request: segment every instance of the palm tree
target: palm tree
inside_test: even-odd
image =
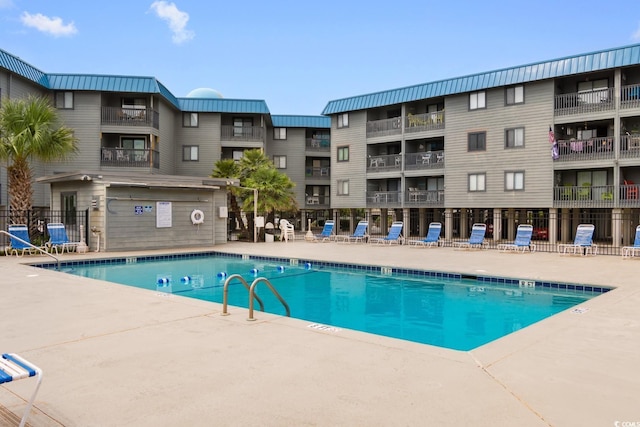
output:
[[[253,149],[244,151],[243,156],[239,161],[241,185],[245,186],[242,182],[258,170],[264,168],[274,168],[272,161],[267,157],[261,149]]]
[[[211,177],[218,178],[230,178],[239,179],[241,172],[240,167],[236,161],[232,159],[223,159],[216,162]],[[237,194],[239,189],[232,187],[228,187],[227,197],[228,205],[231,211],[237,219],[241,219],[241,208],[237,200]],[[238,221],[241,232],[245,230],[245,225],[243,221]]]
[[[274,211],[288,211],[297,210],[298,208],[293,190],[295,183],[285,174],[272,167],[263,167],[258,169],[245,180],[245,186],[258,189],[258,211],[266,213],[268,221],[273,221]],[[244,198],[243,209],[247,211],[253,208],[253,193]]]
[[[56,110],[51,104],[48,98],[43,97],[29,96],[28,98],[4,100],[0,112],[0,159],[10,162],[7,168],[10,203],[10,209],[12,213],[12,221],[26,222],[26,213],[32,209],[33,181],[31,166],[29,162],[35,160],[46,162],[56,160],[62,160],[77,152],[77,141],[70,128],[60,125]]]

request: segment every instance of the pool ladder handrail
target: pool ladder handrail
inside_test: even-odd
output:
[[[233,274],[226,279],[224,284],[223,291],[223,307],[221,315],[229,315],[227,310],[228,304],[228,286],[230,282],[234,279],[238,279],[243,285],[251,296],[250,287],[246,280],[239,274]],[[259,296],[254,294],[256,299],[260,305],[260,309],[264,312],[264,305],[262,301]]]
[[[29,242],[24,240],[19,237],[12,234],[4,230],[0,230],[0,233],[8,236],[11,238],[15,239],[28,246],[35,249],[43,254],[51,257],[56,261],[57,265],[57,270],[60,271],[60,261],[57,257],[41,248],[36,246]]]
[[[264,277],[260,277],[255,279],[250,287],[249,292],[249,318],[246,320],[252,321],[256,320],[253,316],[254,309],[253,304],[254,295],[257,299],[257,295],[255,293],[255,289],[258,283],[262,282],[266,283],[276,298],[282,303],[285,308],[287,317],[290,317],[290,310],[288,305],[282,297],[277,291],[268,279]]]

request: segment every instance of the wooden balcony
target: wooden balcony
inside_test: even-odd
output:
[[[439,151],[434,151],[411,153],[407,153],[405,156],[405,170],[417,170],[440,169],[444,168],[445,162],[444,150]]]
[[[159,113],[151,108],[142,109],[138,109],[115,107],[102,107],[101,125],[135,127],[152,127],[159,130]]]
[[[560,94],[555,96],[554,116],[562,116],[591,113],[613,110],[615,108],[614,97],[614,88],[603,89],[576,93]]]
[[[433,113],[427,113],[412,115],[414,114],[408,113],[405,122],[405,133],[410,133],[427,131],[441,129],[445,129],[444,116],[444,111],[438,111]]]
[[[615,155],[615,142],[614,137],[600,137],[598,138],[592,138],[584,140],[561,140],[557,141],[558,145],[558,152],[559,156],[556,161],[564,162],[569,161],[580,161],[606,159],[613,159]]]
[[[145,149],[136,149],[112,148],[102,147],[100,166],[137,168],[150,168],[159,169],[159,152],[155,150]]]
[[[305,147],[306,151],[326,152],[330,152],[330,140],[328,139],[306,138]]]
[[[261,126],[244,126],[222,125],[221,128],[221,140],[226,141],[246,141],[263,142],[264,130]]]

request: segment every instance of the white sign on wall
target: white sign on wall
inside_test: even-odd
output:
[[[165,228],[172,227],[172,202],[156,202],[156,228]]]

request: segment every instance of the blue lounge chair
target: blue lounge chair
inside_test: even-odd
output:
[[[482,223],[477,223],[472,225],[472,231],[469,240],[465,242],[454,242],[452,246],[459,248],[467,248],[465,249],[477,248],[481,249],[486,247],[486,242],[484,242],[486,231],[486,224]]]
[[[353,242],[355,243],[360,242],[365,242],[368,237],[367,233],[368,225],[368,220],[361,220],[358,224],[353,234],[348,236],[337,236],[337,239],[341,239],[344,242],[350,243]]]
[[[586,255],[590,254],[595,256],[597,253],[597,246],[592,240],[595,227],[593,224],[580,224],[577,228],[573,244],[562,244],[558,245],[558,250],[561,254]]]
[[[0,384],[8,383],[14,381],[25,379],[32,377],[37,377],[36,387],[29,401],[19,425],[20,427],[24,426],[34,402],[42,380],[42,370],[28,361],[16,354],[10,353],[4,353],[0,359]]]
[[[513,243],[506,243],[498,245],[498,250],[502,252],[507,252],[512,251],[525,253],[528,249],[530,252],[534,252],[536,247],[531,241],[533,233],[533,226],[528,224],[519,224],[517,230],[516,236]]]
[[[322,242],[329,241],[331,240],[333,236],[334,226],[335,224],[333,220],[328,220],[326,221],[325,221],[323,229],[321,233],[317,235],[315,235],[313,241],[318,241]]]
[[[626,246],[622,248],[622,254],[623,258],[631,258],[636,256],[640,254],[640,224],[636,229],[635,237],[633,246]]]
[[[442,228],[442,224],[439,222],[432,222],[429,224],[429,228],[425,238],[421,240],[416,240],[408,241],[410,245],[429,247],[438,246]]]
[[[38,249],[43,250],[31,244],[30,238],[27,225],[21,224],[14,224],[8,226],[8,232],[10,235],[10,247],[5,248],[5,255],[11,255],[22,256],[26,254],[31,254],[37,252],[39,252]]]
[[[383,238],[370,238],[368,243],[385,244],[401,244],[404,239],[402,235],[403,223],[402,221],[396,221],[392,223],[387,236]]]
[[[65,250],[69,253],[78,246],[79,242],[71,242],[68,237],[64,223],[48,223],[47,228],[50,238],[50,239],[47,245],[57,254],[59,249],[63,255]]]

